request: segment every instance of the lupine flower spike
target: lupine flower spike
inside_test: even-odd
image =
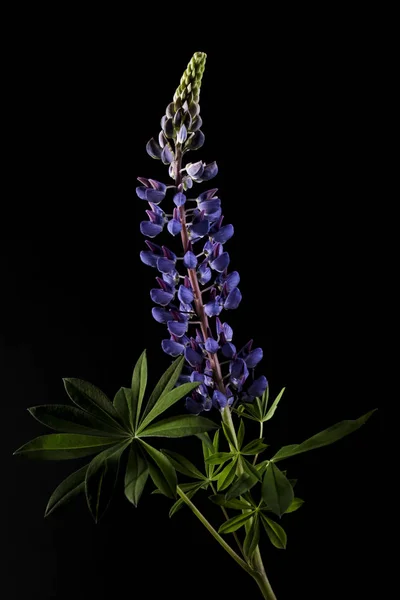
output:
[[[251,349],[252,340],[238,350],[233,342],[233,330],[225,319],[229,319],[229,311],[237,309],[242,298],[239,287],[240,277],[238,272],[230,269],[230,257],[226,247],[234,234],[233,224],[225,224],[220,199],[215,188],[195,194],[197,183],[207,182],[218,174],[217,162],[206,164],[200,160],[183,164],[183,157],[204,144],[205,137],[200,128],[202,123],[199,103],[201,82],[207,56],[199,51],[193,56],[161,121],[161,128],[157,143],[153,137],[146,146],[149,156],[169,164],[169,173],[175,185],[162,184],[151,179],[138,178],[143,185],[137,187],[137,196],[149,203],[148,220],[141,223],[140,230],[147,237],[160,239],[165,227],[173,237],[180,233],[181,247],[173,252],[169,247],[174,241],[152,245],[140,254],[142,261],[160,272],[156,279],[159,287],[150,291],[154,304],[153,317],[165,326],[169,337],[161,341],[163,351],[174,357],[184,355],[185,365],[180,381],[200,381],[201,385],[185,400],[188,411],[195,414],[210,410],[212,406],[220,409],[241,401],[252,402],[256,396],[262,396],[268,384],[265,376],[255,377],[255,368],[264,355],[261,348]],[[221,358],[225,363],[225,374],[221,368]],[[168,220],[166,213],[173,214]]]

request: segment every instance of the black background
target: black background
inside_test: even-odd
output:
[[[219,173],[216,181],[227,220],[235,225],[235,235],[228,245],[232,267],[241,273],[243,300],[238,310],[227,315],[239,347],[251,337],[265,350],[262,366],[275,396],[284,385],[288,390],[265,434],[273,448],[300,441],[344,418],[355,418],[379,405],[378,387],[373,381],[377,349],[372,343],[368,320],[372,248],[360,216],[365,198],[360,155],[368,134],[365,124],[373,103],[371,92],[378,84],[373,38],[366,44],[346,29],[298,30],[296,24],[253,28],[237,21],[237,28],[181,39],[168,28],[156,35],[151,21],[138,19],[130,31],[122,16],[109,22],[105,13],[101,21],[55,18],[49,28],[37,17],[31,29],[29,14],[16,27],[10,48],[7,123],[11,127],[6,164],[11,183],[2,210],[2,320],[0,333],[1,395],[7,407],[5,466],[6,472],[7,598],[149,598],[258,597],[256,585],[233,562],[186,509],[168,520],[169,500],[145,493],[138,509],[129,506],[120,489],[108,513],[97,526],[92,522],[82,497],[44,521],[43,514],[50,493],[78,463],[35,463],[10,456],[15,448],[46,431],[25,412],[30,405],[66,402],[61,377],[87,378],[112,396],[121,385],[129,385],[132,367],[144,347],[148,349],[151,383],[170,364],[160,349],[164,328],[152,320],[149,293],[155,273],[138,260],[144,242],[138,228],[146,206],[134,194],[137,175],[167,181],[166,167],[146,156],[145,142],[158,133],[160,119],[194,50],[209,53],[200,101],[206,144],[191,160],[218,161]],[[377,450],[383,416],[380,410],[362,430],[331,447],[291,460],[288,475],[300,478],[295,492],[306,501],[301,510],[282,519],[288,534],[288,550],[279,552],[263,540],[262,551],[278,599],[373,598],[378,585],[377,544],[380,539],[374,483],[378,467]],[[174,449],[199,457],[197,443],[178,439]],[[203,498],[204,514],[217,524],[220,513]]]

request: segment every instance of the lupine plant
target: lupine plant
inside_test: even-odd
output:
[[[263,429],[275,413],[285,389],[269,405],[269,386],[265,376],[254,374],[264,352],[250,340],[240,349],[234,344],[232,327],[228,324],[230,311],[237,309],[241,300],[239,273],[231,268],[227,247],[234,234],[233,224],[225,224],[217,188],[196,192],[195,187],[214,178],[218,171],[216,162],[186,161],[186,155],[201,148],[205,142],[199,104],[200,88],[207,56],[198,51],[192,58],[161,121],[161,129],[157,139],[151,138],[146,147],[148,154],[166,165],[171,182],[163,183],[154,179],[140,177],[136,193],[141,202],[147,202],[147,219],[139,224],[147,246],[140,254],[141,261],[156,271],[156,285],[150,292],[153,318],[164,327],[163,351],[174,359],[147,398],[147,361],[145,350],[134,368],[131,387],[121,387],[112,401],[93,384],[77,379],[64,379],[65,390],[74,405],[41,405],[29,409],[33,417],[56,432],[38,437],[18,449],[15,453],[37,458],[58,460],[95,455],[89,463],[72,474],[59,485],[50,498],[45,514],[49,514],[81,492],[85,493],[89,510],[97,523],[109,505],[118,475],[124,476],[126,497],[136,508],[148,481],[152,481],[156,492],[173,499],[170,517],[187,505],[220,545],[257,583],[263,598],[276,599],[266,574],[259,546],[262,531],[276,549],[285,549],[287,538],[280,520],[301,507],[304,501],[294,494],[296,480],[288,477],[285,464],[290,457],[333,443],[361,427],[371,416],[373,410],[355,420],[345,420],[300,443],[284,446],[270,457],[259,460],[269,446],[264,442]],[[203,470],[177,452],[158,448],[157,438],[179,438],[196,435],[204,457]],[[217,528],[205,518],[197,506],[203,499],[221,506],[223,522]],[[245,420],[259,423],[259,438],[246,440]],[[183,415],[158,418],[177,402],[181,403]]]

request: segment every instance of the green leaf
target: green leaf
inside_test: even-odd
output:
[[[170,518],[184,506],[185,506],[185,501],[184,503],[183,499],[179,498],[173,505],[170,510],[169,512],[169,516]],[[190,490],[186,492],[185,493],[188,498],[191,499],[200,488],[201,490],[201,484],[194,489]]]
[[[247,444],[241,451],[241,454],[248,455],[256,455],[262,453],[268,446],[269,445],[263,443],[264,438],[260,438],[262,439],[256,439]]]
[[[202,444],[203,458],[204,458],[206,475],[208,478],[212,477],[214,467],[210,465],[205,460],[214,452],[214,448],[209,436],[207,432],[202,434],[195,435],[201,440]]]
[[[176,438],[185,437],[208,431],[217,428],[217,424],[206,418],[194,415],[184,415],[176,416],[165,419],[140,430],[139,437],[161,437]]]
[[[263,418],[263,422],[265,422],[269,420],[273,417],[277,407],[282,397],[285,390],[285,388],[283,388],[273,403],[265,417]]]
[[[262,489],[262,497],[268,508],[271,511],[280,517],[284,514],[291,504],[294,498],[293,489],[288,480],[273,462],[271,462],[266,469],[263,480]]]
[[[286,514],[293,512],[297,510],[304,504],[304,500],[303,500],[299,498],[295,497],[292,502],[288,509],[285,511],[285,515]]]
[[[242,457],[240,457],[241,463],[245,472],[252,476],[259,481],[262,481],[262,476],[255,466],[254,466],[246,459]]]
[[[208,433],[204,433],[202,434],[197,434],[196,437],[197,437],[202,441],[203,447],[203,453],[204,459],[210,454],[214,452],[214,447],[212,442]]]
[[[293,488],[294,488],[298,480],[296,479],[290,479],[289,477],[289,481]]]
[[[255,511],[254,510],[243,514],[237,515],[223,523],[219,529],[217,533],[224,534],[231,533],[237,530],[241,527],[254,515]]]
[[[97,418],[90,414],[74,406],[66,405],[40,405],[29,408],[28,411],[37,421],[54,430],[64,433],[80,433],[88,435],[102,435],[120,437],[124,435],[120,428]]]
[[[251,415],[258,421],[260,421],[262,418],[262,413],[261,415],[259,411],[257,406],[257,408],[252,404],[246,404],[245,406],[246,412],[247,412]]]
[[[68,502],[80,493],[84,491],[85,487],[85,478],[88,467],[86,464],[85,466],[76,471],[63,480],[50,497],[45,512],[45,517],[49,516],[51,513],[62,505]]]
[[[270,462],[270,459],[267,459],[255,465],[256,468],[259,473],[262,474]]]
[[[144,350],[137,362],[134,368],[131,387],[133,396],[132,407],[132,419],[134,424],[134,428],[137,428],[140,417],[141,408],[147,384],[147,361],[146,350]]]
[[[133,394],[130,388],[121,387],[116,394],[113,401],[113,404],[120,416],[126,427],[128,431],[133,432],[134,430],[134,421],[133,416],[135,411]]]
[[[233,435],[231,431],[223,421],[222,423],[222,428],[226,439],[230,445],[232,447],[236,449],[237,449],[236,443],[233,437]]]
[[[129,444],[129,441],[125,441],[105,450],[93,459],[89,465],[86,473],[85,482],[85,487],[86,497],[89,509],[96,523],[105,513],[110,503],[115,487],[118,475],[120,459],[123,452]]]
[[[257,411],[257,415],[259,415],[259,419],[261,420],[264,414],[262,400],[258,396],[255,400],[254,404],[257,408],[256,413]]]
[[[125,487],[124,491],[126,497],[136,508],[139,501],[147,481],[149,473],[148,465],[138,450],[131,445],[125,475]]]
[[[168,458],[161,452],[157,450],[142,440],[140,442],[152,460],[149,464],[150,475],[154,483],[165,496],[172,498],[176,498],[176,494],[177,478],[175,470]]]
[[[231,484],[235,477],[236,471],[236,467],[237,459],[235,458],[226,466],[217,477],[217,491],[221,491],[228,487]]]
[[[179,486],[185,493],[189,491],[196,490],[202,488],[203,488],[204,485],[203,482],[199,483],[200,482],[187,482],[189,483],[185,483],[179,484]]]
[[[243,550],[245,555],[250,562],[252,561],[253,555],[259,543],[260,535],[260,531],[259,518],[257,513],[253,519],[252,523],[246,534],[243,546]]]
[[[165,372],[160,379],[151,394],[144,411],[143,418],[147,415],[160,398],[165,395],[174,388],[179,377],[185,360],[183,356],[176,359]]]
[[[76,434],[66,434],[58,433],[45,435],[36,438],[25,444],[15,451],[14,455],[22,455],[39,459],[48,460],[60,460],[78,458],[97,453],[112,445],[115,445],[116,441],[114,438]]]
[[[118,429],[124,431],[120,423],[120,417],[112,403],[104,393],[98,388],[90,383],[80,379],[72,378],[64,378],[63,381],[67,393],[76,406],[96,417],[101,420],[112,425]]]
[[[215,453],[210,455],[205,459],[206,464],[216,465],[217,464],[222,464],[235,456],[235,453],[231,452],[217,452]]]
[[[274,462],[315,449],[332,444],[360,428],[360,427],[366,423],[371,416],[377,409],[375,409],[355,420],[344,420],[313,436],[302,443],[297,445],[289,445],[281,448],[273,458]]]
[[[261,414],[264,415],[266,414],[268,406],[269,398],[269,385],[264,392],[261,398]]]
[[[158,401],[140,424],[137,433],[139,433],[145,429],[155,418],[164,412],[174,404],[185,396],[189,394],[199,386],[200,382],[194,382],[192,383],[187,383],[175,388],[166,394],[160,397]]]
[[[170,450],[162,449],[161,451],[166,454],[169,459],[171,463],[177,471],[189,477],[192,477],[203,480],[205,479],[204,475],[187,459],[183,456],[177,453]]]
[[[238,449],[240,450],[242,446],[244,440],[245,432],[245,427],[243,419],[242,421],[241,419],[240,424],[237,435],[238,445]]]
[[[291,456],[293,451],[297,449],[299,445],[297,444],[291,444],[281,448],[275,455],[272,460],[276,461],[277,462],[282,459]]]
[[[219,429],[215,432],[214,436],[212,444],[213,444],[214,452],[218,452],[219,450],[219,441],[220,429]]]
[[[262,523],[267,534],[271,542],[276,548],[281,549],[286,549],[287,538],[286,534],[283,528],[278,524],[274,521],[265,516],[263,513],[260,513]]]
[[[208,497],[214,503],[220,506],[224,506],[224,507],[233,509],[242,510],[247,510],[252,508],[251,504],[245,500],[241,499],[236,499],[227,500],[224,494],[216,494]]]
[[[242,495],[248,491],[257,483],[258,479],[248,473],[242,473],[225,495],[227,501]]]
[[[260,422],[260,419],[255,417],[251,416],[245,412],[240,411],[236,409],[233,409],[233,412],[239,415],[241,416],[239,417],[243,417],[256,422]]]

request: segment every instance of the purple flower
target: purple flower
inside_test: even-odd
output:
[[[242,401],[247,402],[252,402],[255,397],[261,397],[264,392],[268,386],[267,380],[265,376],[261,376],[253,381],[253,382],[248,389],[247,392],[242,395]]]
[[[230,378],[230,382],[236,389],[241,390],[249,374],[247,366],[244,360],[239,358],[236,358],[230,362],[229,368]]]
[[[218,342],[211,337],[208,337],[205,343],[205,347],[208,352],[211,353],[215,353],[219,350],[220,346],[219,346]]]
[[[202,263],[199,267],[197,273],[199,283],[203,285],[209,282],[212,277],[212,273],[210,268],[208,267],[207,263]]]
[[[262,360],[263,356],[263,351],[261,348],[257,348],[252,351],[249,354],[245,359],[246,365],[247,363],[248,368],[253,368]]]
[[[212,237],[215,242],[219,242],[223,244],[227,241],[232,237],[234,233],[234,229],[232,225],[228,224],[228,225],[221,227],[217,232],[213,233],[211,237]]]
[[[219,315],[223,309],[222,303],[220,300],[220,296],[218,296],[213,300],[212,300],[204,305],[204,309],[208,317],[211,317]]]
[[[194,297],[191,288],[187,287],[181,284],[178,290],[178,297],[181,302],[187,304],[191,304],[189,303],[193,302]]]
[[[142,178],[138,178],[143,185],[136,188],[136,192],[139,198],[155,204],[159,204],[164,198],[166,193],[166,185],[162,183],[155,180]]]
[[[224,303],[224,308],[227,309],[236,309],[240,303],[242,298],[242,294],[238,288],[234,288],[228,295]]]
[[[233,401],[233,396],[228,397],[224,394],[218,390],[214,390],[212,398],[213,406],[218,409],[221,410],[227,406],[231,405]]]
[[[197,367],[201,365],[204,359],[204,357],[202,353],[194,349],[190,346],[189,346],[185,348],[185,357],[189,364],[193,367]]]
[[[173,339],[169,340],[165,339],[167,340],[162,340],[162,348],[165,353],[171,355],[171,356],[176,357],[183,354],[184,350],[185,349],[183,345],[173,340]]]
[[[185,253],[185,254],[183,258],[183,263],[186,268],[191,269],[195,269],[197,265],[197,259],[193,252],[189,250]]]
[[[173,201],[177,207],[183,206],[184,205],[186,201],[186,197],[183,193],[179,192],[173,196]]]
[[[230,260],[229,254],[226,252],[222,252],[219,256],[212,261],[210,263],[211,268],[219,272],[222,272],[228,267]]]

